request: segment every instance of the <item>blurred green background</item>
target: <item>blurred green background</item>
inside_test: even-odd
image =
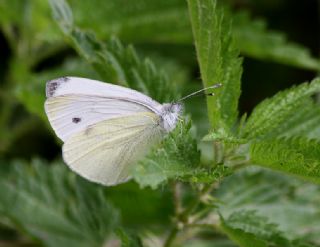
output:
[[[42,166],[48,166],[52,162],[57,162],[61,167],[61,144],[55,136],[46,118],[43,107],[45,96],[44,86],[47,80],[67,75],[101,79],[101,75],[77,49],[58,26],[52,14],[49,2],[42,0],[0,0],[0,48],[1,52],[0,69],[0,153],[1,177],[7,176],[7,171],[19,164],[28,168],[30,163],[35,163],[39,177],[44,180]],[[242,93],[240,101],[240,113],[250,112],[257,103],[281,90],[314,78],[320,69],[320,1],[314,0],[303,1],[277,0],[229,0],[222,3],[230,6],[234,17],[234,33],[244,60],[244,71],[242,79]],[[74,16],[74,23],[79,29],[93,31],[97,38],[104,43],[115,35],[124,45],[133,44],[140,57],[150,57],[157,67],[161,68],[169,75],[170,83],[177,85],[180,96],[201,88],[199,72],[188,16],[187,5],[184,0],[168,0],[164,1],[152,0],[98,0],[86,1],[68,0]],[[154,231],[160,231],[169,221],[173,206],[170,201],[171,191],[166,186],[156,191],[149,189],[141,189],[133,182],[104,190],[111,200],[109,215],[114,206],[121,219],[113,219],[112,225],[119,221],[130,228],[152,226]],[[26,230],[26,226],[12,223],[16,217],[13,213],[0,216],[0,246],[41,246],[42,242],[36,237],[38,229]],[[186,112],[190,114],[196,126],[199,138],[207,133],[208,127],[204,99],[199,98],[187,103]],[[52,207],[64,207],[59,204],[59,193],[58,188],[49,199]],[[78,178],[80,184],[85,182],[89,194],[98,187]],[[83,194],[71,190],[62,194],[65,198]],[[55,183],[47,173],[46,189]],[[92,204],[92,210],[103,213],[104,205],[97,209]],[[32,187],[32,180],[18,186]],[[61,175],[65,184],[57,186],[68,186],[69,180]],[[71,209],[67,214],[75,217],[76,212]],[[102,200],[97,193],[95,200]],[[105,214],[106,222],[110,219]],[[0,209],[6,208],[3,203]],[[69,243],[72,247],[76,242]],[[19,176],[24,176],[22,171]]]

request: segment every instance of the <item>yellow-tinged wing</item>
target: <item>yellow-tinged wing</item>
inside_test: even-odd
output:
[[[156,114],[149,112],[144,112],[126,116],[105,120],[90,126],[80,132],[76,133],[66,140],[63,146],[63,159],[72,170],[91,181],[100,183],[106,185],[113,185],[127,181],[129,178],[129,171],[132,165],[148,151],[150,147],[162,137],[164,133],[162,128],[159,124],[161,119]]]

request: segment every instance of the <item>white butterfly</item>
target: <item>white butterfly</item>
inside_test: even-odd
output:
[[[175,103],[160,104],[149,97],[137,91],[127,88],[84,78],[70,77],[63,77],[46,82],[46,95],[45,110],[49,120],[57,136],[64,142],[63,148],[63,159],[70,168],[80,175],[91,181],[107,185],[113,185],[127,181],[130,177],[129,172],[132,166],[140,158],[157,142],[167,133],[175,128],[182,110],[181,100],[194,95],[203,90],[194,93]]]

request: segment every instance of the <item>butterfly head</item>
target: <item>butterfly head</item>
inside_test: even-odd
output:
[[[175,127],[179,119],[179,117],[183,109],[182,104],[180,103],[166,103],[164,104],[163,104],[161,109],[160,111],[161,123],[160,123],[164,129],[168,132],[172,131]]]

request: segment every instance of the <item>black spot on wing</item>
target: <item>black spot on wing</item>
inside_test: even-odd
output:
[[[72,122],[74,123],[78,123],[81,122],[81,118],[77,117],[73,117],[75,118],[72,118]]]
[[[61,84],[66,82],[70,80],[68,77],[63,77],[55,79],[54,79],[47,82],[46,85],[46,98],[53,97],[56,91],[60,86]]]

